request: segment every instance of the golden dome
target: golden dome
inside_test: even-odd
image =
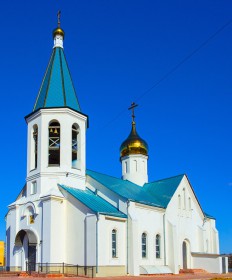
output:
[[[127,139],[121,144],[120,149],[120,156],[122,157],[135,154],[141,154],[147,156],[148,154],[148,146],[145,140],[142,139],[137,133],[135,123],[133,120],[132,125],[132,129]]]
[[[64,39],[64,36],[65,34],[63,29],[59,27],[57,27],[53,32],[53,38],[57,35],[61,35]]]

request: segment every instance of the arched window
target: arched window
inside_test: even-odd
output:
[[[32,159],[32,169],[36,169],[37,168],[37,164],[38,150],[38,126],[35,124],[33,127],[33,144]]]
[[[158,233],[156,236],[156,258],[160,258],[161,254],[160,253],[160,236]]]
[[[48,164],[51,166],[56,166],[60,165],[60,126],[59,122],[55,121],[52,121],[49,126],[49,143],[48,160]]]
[[[72,168],[78,168],[78,147],[79,149],[78,145],[78,141],[79,129],[78,125],[74,124],[73,126],[72,124]]]
[[[114,229],[112,231],[112,258],[116,258],[117,256],[117,231],[118,230]]]
[[[142,233],[141,243],[142,247],[142,258],[146,258],[147,256],[147,235],[146,233]]]

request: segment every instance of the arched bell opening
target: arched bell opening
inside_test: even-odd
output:
[[[54,120],[49,123],[48,131],[49,135],[49,142],[48,161],[48,165],[51,166],[59,166],[60,164],[60,124],[58,121]]]
[[[80,167],[80,129],[78,125],[77,124],[73,124],[72,127],[72,168],[79,169]]]
[[[26,270],[35,271],[36,269],[36,261],[37,245],[38,243],[37,238],[34,232],[30,230],[20,230],[17,234],[15,238],[15,243],[14,252],[17,256],[17,260],[18,266],[22,266],[22,270]]]

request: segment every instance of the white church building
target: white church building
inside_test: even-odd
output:
[[[63,49],[64,32],[59,26],[53,31],[54,45],[51,57],[47,68],[32,112],[25,117],[28,126],[27,147],[27,172],[26,183],[16,199],[9,207],[6,217],[6,240],[7,244],[6,261],[8,267],[19,266],[26,271],[26,263],[31,262],[33,271],[38,263],[64,263],[83,266],[95,266],[95,276],[133,275],[170,273],[178,274],[181,269],[203,269],[209,272],[221,273],[227,270],[227,260],[219,254],[219,239],[214,218],[204,212],[186,175],[184,174],[152,182],[148,182],[148,145],[137,133],[133,114],[131,132],[120,148],[120,156],[122,168],[122,178],[118,178],[91,170],[86,169],[86,131],[88,127],[88,116],[81,111]],[[131,106],[134,111],[135,103]]]

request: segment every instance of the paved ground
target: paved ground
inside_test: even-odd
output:
[[[230,279],[232,280],[232,273],[223,275],[211,274],[206,273],[202,274],[189,274],[169,275],[162,275],[146,276],[132,277],[134,276],[116,277],[107,277],[97,278],[97,280],[141,280],[185,280],[197,280],[206,279],[204,280],[211,279]]]
[[[199,280],[224,279],[232,280],[232,273],[220,275],[216,274],[211,274],[206,273],[202,274],[191,274],[171,275],[165,275],[145,276],[140,276],[136,277],[134,276],[114,277],[100,277],[94,279],[101,280]],[[50,280],[54,279],[56,280],[60,279],[64,279],[64,278],[55,278],[25,277],[19,277],[15,276],[11,277],[6,277],[2,276],[1,278],[0,276],[0,280],[8,280],[25,279],[23,278],[30,280]],[[65,279],[65,280],[81,280],[90,279],[92,278],[76,277],[65,277]]]

